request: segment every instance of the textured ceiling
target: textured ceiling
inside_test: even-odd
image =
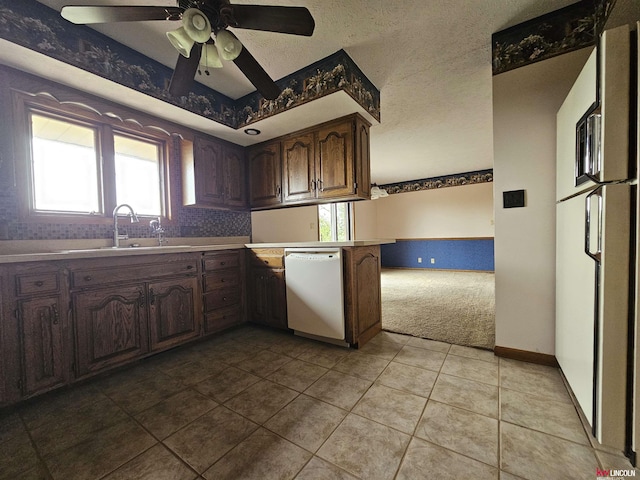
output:
[[[371,134],[371,169],[373,182],[386,183],[492,168],[492,110],[491,33],[571,4],[574,0],[250,0],[234,0],[239,3],[306,6],[315,18],[317,28],[311,38],[236,29],[234,32],[274,79],[278,79],[333,53],[343,48],[381,92],[381,123],[373,128]],[[97,30],[172,68],[177,55],[163,34],[178,27],[176,22],[161,21],[97,25]],[[211,77],[198,77],[202,82],[235,99],[254,90],[232,62],[226,62],[223,69],[212,72]],[[58,11],[63,4],[110,5],[176,5],[173,0],[38,0]]]

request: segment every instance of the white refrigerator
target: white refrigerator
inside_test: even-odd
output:
[[[637,39],[628,25],[604,32],[557,114],[556,249],[556,358],[598,442],[630,453],[633,448],[633,354],[635,295],[629,291],[635,286],[636,199],[637,129],[636,91],[637,63],[631,59]]]

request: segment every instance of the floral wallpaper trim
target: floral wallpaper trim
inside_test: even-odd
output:
[[[492,60],[493,76],[520,67],[595,44],[605,22],[617,0],[583,0],[576,3],[498,32],[492,35]]]
[[[283,92],[277,100],[267,101],[256,91],[236,101],[195,81],[189,96],[176,97],[169,94],[167,89],[172,73],[171,69],[108,37],[85,26],[72,24],[61,17],[58,12],[33,0],[0,0],[0,37],[17,44],[177,106],[229,127],[237,129],[342,89],[375,118],[380,121],[380,92],[362,72],[351,58],[342,50],[277,81]]]
[[[483,170],[444,176],[402,182],[382,185],[378,187],[385,189],[389,194],[393,194],[450,187],[491,182],[493,181],[493,169]]]

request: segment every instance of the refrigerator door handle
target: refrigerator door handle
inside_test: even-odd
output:
[[[588,195],[585,200],[585,253],[594,260],[599,263],[601,262],[602,250],[603,197],[603,186],[599,186]],[[596,250],[592,251],[591,238],[592,227],[591,223],[592,197],[597,197],[598,204],[597,217],[597,227]]]
[[[590,114],[586,120],[586,156],[585,175],[596,184],[600,183],[601,165],[601,115],[599,111],[597,111]]]

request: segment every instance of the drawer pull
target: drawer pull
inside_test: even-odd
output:
[[[44,282],[39,280],[39,281],[34,282],[34,285],[37,287],[42,287],[44,284]]]
[[[219,282],[224,283],[225,281],[225,279],[223,278],[219,280],[221,281]]]
[[[59,323],[59,314],[57,308],[57,307],[55,304],[51,306],[53,314],[53,323],[54,325],[58,325]]]
[[[226,302],[227,301],[227,297],[223,297],[222,300]]]
[[[87,282],[92,280],[92,277],[88,275],[84,277],[84,280],[87,281]]]
[[[188,265],[186,268],[189,270],[193,269],[193,265]]]
[[[264,260],[265,265],[266,264],[269,264],[269,261],[268,260]]]
[[[220,264],[222,266],[224,266],[226,263],[227,262],[221,261]]]

